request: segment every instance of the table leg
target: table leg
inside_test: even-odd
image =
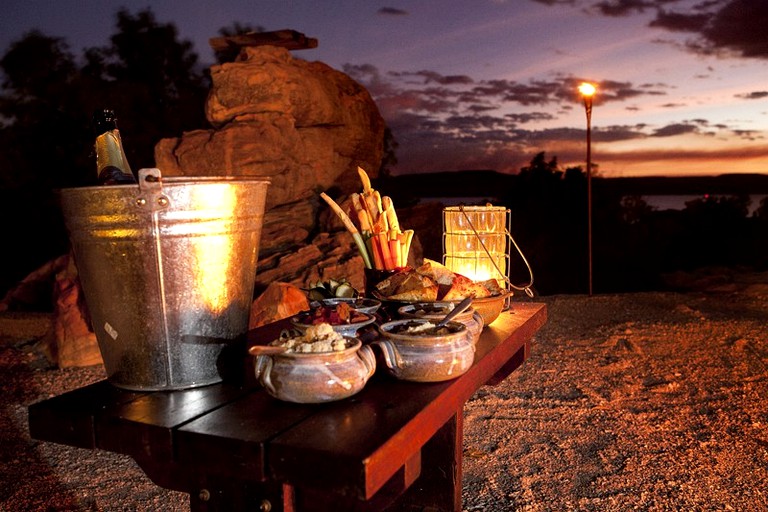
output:
[[[361,512],[460,512],[462,501],[463,408],[449,419],[422,448],[420,454],[407,464],[368,502],[347,499],[318,491],[306,489],[293,489],[289,486],[284,487],[284,512],[304,512],[310,510]],[[415,469],[420,467],[420,473],[410,472],[411,465]],[[407,488],[403,492],[404,484]]]
[[[460,512],[462,508],[462,470],[463,410],[459,410],[422,448],[422,460],[421,475],[392,506],[386,509],[387,512],[403,511],[414,512]]]
[[[235,512],[239,511],[268,512],[281,512],[283,508],[283,488],[278,484],[247,482],[230,478],[221,479],[206,477],[200,481],[197,492],[190,492],[190,512]]]

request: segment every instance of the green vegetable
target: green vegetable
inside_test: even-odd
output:
[[[345,279],[338,280],[336,279],[330,279],[326,282],[318,281],[310,284],[307,297],[311,300],[321,300],[331,298],[356,298],[361,294]]]

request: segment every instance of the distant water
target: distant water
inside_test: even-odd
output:
[[[698,195],[692,194],[690,195],[645,195],[640,197],[650,206],[658,210],[683,210],[686,206],[686,202],[704,198],[704,195]],[[486,198],[474,197],[424,197],[419,202],[439,202],[446,206],[456,206],[460,204],[474,205]],[[755,212],[764,198],[768,197],[768,194],[750,194],[749,216]]]
[[[669,209],[676,210],[683,210],[686,206],[685,202],[706,198],[702,195],[647,195],[641,197],[650,206],[659,210],[665,210]],[[749,215],[755,212],[760,205],[760,202],[768,195],[764,194],[750,194]]]

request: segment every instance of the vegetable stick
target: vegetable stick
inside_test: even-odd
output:
[[[358,166],[357,170],[361,180],[363,187],[364,194],[368,193],[372,190],[370,178],[369,177],[365,170]]]
[[[386,234],[388,233],[388,229],[386,221],[386,217],[384,215],[380,215],[375,221],[372,227],[374,233],[381,233]]]
[[[390,253],[392,257],[392,263],[395,268],[402,267],[401,256],[401,252],[399,244],[399,240],[396,238],[392,239],[391,237],[388,242],[389,242]]]
[[[372,231],[371,221],[370,217],[362,204],[362,199],[360,194],[354,193],[352,195],[352,204],[357,216],[361,231]]]
[[[378,243],[382,253],[382,257],[384,269],[390,269],[394,268],[394,265],[386,236],[387,236],[385,232],[380,232],[375,234],[376,238],[378,239]]]
[[[372,189],[372,193],[375,203],[375,207],[378,213],[381,214],[383,213],[382,200],[381,196],[379,191]]]
[[[379,211],[373,194],[363,194],[362,198],[364,202],[365,209],[370,217],[371,221],[372,228],[375,233],[378,228],[378,220],[380,216],[380,211]]]
[[[400,231],[399,221],[391,199],[389,196],[383,196],[381,199],[382,203],[382,207],[387,219],[389,229],[392,230]]]
[[[372,264],[365,244],[359,231],[349,217],[333,199],[323,192],[319,195],[324,199],[341,220],[346,228],[352,236],[355,242],[367,268],[372,268]]]
[[[400,260],[401,266],[407,266],[408,262],[408,255],[406,241],[407,243],[407,235],[403,232],[398,232],[397,237],[399,242],[400,256]]]
[[[412,243],[412,239],[414,235],[414,230],[410,229],[403,231],[406,236],[405,250],[406,258],[406,262],[409,255],[411,243]]]
[[[369,252],[373,260],[374,266],[373,268],[379,269],[383,269],[384,267],[382,260],[381,252],[376,246],[376,238],[370,235],[366,240],[366,244]]]

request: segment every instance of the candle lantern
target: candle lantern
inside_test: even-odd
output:
[[[532,297],[533,272],[525,257],[511,235],[511,213],[509,209],[486,204],[485,206],[466,206],[462,205],[443,208],[443,264],[452,271],[465,276],[475,281],[484,281],[490,279],[496,279],[501,287],[507,290],[513,288],[524,291]],[[530,282],[523,286],[514,286],[510,279],[510,257],[512,246],[516,248],[528,268],[530,275]]]

